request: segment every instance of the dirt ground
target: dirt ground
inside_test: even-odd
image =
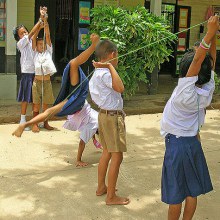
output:
[[[13,124],[0,125],[0,219],[5,220],[81,220],[166,220],[167,206],[160,201],[160,192],[161,170],[164,152],[164,141],[159,132],[159,122],[161,118],[161,114],[149,114],[147,115],[138,115],[126,117],[127,132],[127,142],[128,152],[124,154],[124,160],[122,164],[118,181],[118,194],[130,197],[131,203],[126,206],[105,206],[105,196],[97,197],[95,194],[97,183],[97,166],[101,152],[95,148],[90,141],[84,153],[83,160],[91,164],[86,168],[76,168],[74,164],[78,146],[79,137],[79,133],[67,131],[62,128],[63,121],[54,121],[50,123],[58,129],[50,132],[43,130],[37,135],[27,130],[21,138],[11,137],[12,132],[17,125]],[[204,196],[200,196],[198,202],[198,207],[194,219],[197,220],[218,220],[220,215],[220,180],[219,176],[220,172],[220,112],[217,110],[207,111],[206,123],[201,132],[203,147],[207,160],[214,188],[212,192]]]

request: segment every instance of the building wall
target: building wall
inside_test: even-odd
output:
[[[21,24],[25,25],[28,29],[29,31],[33,28],[34,24],[35,4],[35,0],[18,0],[18,13],[17,24]]]
[[[220,1],[218,0],[214,0],[210,1],[206,0],[179,0],[178,3],[178,5],[187,6],[191,6],[191,26],[193,26],[202,22],[205,21],[205,17],[207,10],[210,5],[210,3],[213,5],[220,5]],[[190,35],[190,46],[191,46],[197,41],[201,39],[199,38],[203,36],[202,34],[200,37],[199,32],[199,26],[192,29],[191,28]],[[206,27],[206,24],[205,25]]]
[[[134,7],[138,5],[144,6],[144,0],[134,0],[136,1],[132,0],[119,0],[119,6],[127,8],[131,8]]]

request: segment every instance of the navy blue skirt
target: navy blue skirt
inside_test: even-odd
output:
[[[213,189],[207,165],[205,157],[202,148],[201,143],[196,136],[192,137],[178,137],[178,138],[174,135],[168,134],[165,139],[166,148],[162,172],[162,183],[161,187],[162,197],[162,201],[168,204],[178,204],[183,202],[188,196],[195,197],[209,192]]]
[[[26,102],[30,103],[34,102],[32,100],[32,87],[34,76],[34,74],[26,73],[22,73],[21,78],[19,90],[17,98],[18,103],[19,102]]]

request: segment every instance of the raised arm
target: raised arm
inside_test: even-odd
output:
[[[47,46],[48,44],[51,48],[52,42],[51,44],[50,32],[49,25],[47,21],[47,19],[45,19],[44,23],[45,27],[44,25],[45,30],[46,42]]]
[[[76,85],[79,81],[78,67],[87,61],[91,55],[92,55],[95,50],[96,46],[98,43],[100,39],[98,35],[94,34],[93,33],[90,37],[90,38],[92,42],[91,46],[88,48],[75,58],[70,61],[70,77],[71,85]]]
[[[213,69],[212,67],[213,71],[215,70],[216,56],[216,37],[215,35],[212,39],[211,44],[211,46],[209,50],[209,53],[213,60]]]
[[[28,35],[28,37],[30,40],[33,36],[39,29],[43,22],[44,16],[46,12],[46,8],[44,7],[40,7],[40,16],[39,20],[32,29]]]
[[[203,47],[200,46],[197,50],[193,60],[191,64],[187,73],[186,77],[197,76],[200,70],[202,62],[203,62],[206,56],[207,50]],[[206,34],[204,38],[203,37],[203,41],[206,45],[210,45],[213,42],[217,31],[219,27],[219,20],[218,16],[213,16],[209,19],[207,27],[208,29]],[[210,47],[210,54],[214,56],[214,50],[216,50],[215,43],[214,45]]]
[[[32,50],[35,51],[37,45],[36,40],[40,31],[43,27],[43,23],[42,23],[34,34],[31,39],[32,39]]]

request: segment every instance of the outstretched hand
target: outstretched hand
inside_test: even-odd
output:
[[[40,17],[42,20],[46,20],[48,16],[47,15],[47,7],[44,7],[40,6]]]
[[[208,21],[207,28],[208,29],[207,32],[209,34],[212,36],[215,36],[216,33],[219,29],[219,18],[216,14],[215,16],[211,16]]]
[[[99,43],[100,39],[99,35],[93,33],[93,34],[90,35],[90,39],[93,45],[95,45],[95,46]]]

